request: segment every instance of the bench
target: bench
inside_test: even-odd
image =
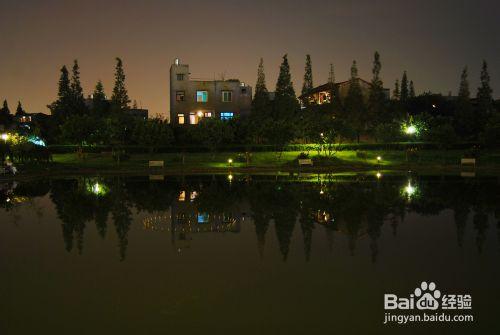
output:
[[[476,159],[474,158],[462,158],[461,161],[461,165],[473,165],[475,168],[476,163]]]
[[[149,165],[150,169],[152,167],[158,167],[163,168],[164,166],[164,161],[149,161]]]
[[[312,166],[313,164],[312,160],[310,159],[298,159],[298,162],[299,166],[305,165],[309,165]]]

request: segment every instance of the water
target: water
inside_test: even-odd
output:
[[[500,210],[499,180],[495,178],[426,177],[414,175],[394,176],[308,176],[300,178],[285,176],[223,176],[167,177],[163,180],[151,180],[147,177],[71,178],[0,184],[0,334],[228,334],[416,333],[439,334],[451,328],[455,334],[479,331],[492,334],[500,331],[497,319],[500,299],[500,231],[498,226]],[[408,296],[422,281],[434,281],[442,292],[468,294],[472,296],[473,323],[384,325],[383,297],[386,292]]]

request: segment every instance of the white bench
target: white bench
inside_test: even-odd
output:
[[[474,158],[462,158],[461,161],[461,165],[473,165],[475,168],[476,163],[476,159]]]
[[[312,166],[313,164],[312,160],[310,159],[298,159],[299,166],[306,165],[308,165]]]
[[[150,169],[152,167],[158,167],[163,168],[164,166],[164,161],[149,161],[149,165]]]

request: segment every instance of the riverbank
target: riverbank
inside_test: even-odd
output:
[[[466,156],[465,151],[455,150],[430,150],[422,151],[409,157],[405,151],[368,151],[361,152],[345,150],[337,153],[328,159],[313,152],[309,152],[309,157],[313,162],[313,166],[299,166],[297,159],[300,153],[294,151],[284,152],[280,155],[273,152],[259,152],[253,153],[248,157],[243,153],[228,152],[214,153],[196,153],[134,154],[124,158],[118,164],[112,156],[95,153],[85,154],[83,158],[75,154],[53,154],[53,162],[44,164],[16,164],[20,173],[14,178],[52,176],[82,174],[148,175],[153,174],[167,174],[244,173],[248,174],[286,172],[342,173],[370,171],[390,171],[394,172],[411,170],[429,174],[450,174],[459,173],[463,170],[471,170],[470,166],[464,167],[460,165],[460,159]],[[477,159],[477,164],[474,170],[479,174],[500,175],[500,151],[483,152]],[[164,162],[164,168],[150,168],[148,163],[153,160]]]

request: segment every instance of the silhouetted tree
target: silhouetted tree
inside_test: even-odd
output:
[[[299,106],[297,100],[291,77],[290,69],[287,56],[285,53],[281,66],[276,86],[275,99],[274,103],[275,105],[275,118],[278,119],[289,118],[294,116],[298,110]]]
[[[407,101],[409,97],[409,93],[408,80],[406,71],[405,70],[402,77],[401,84],[400,99],[402,102],[406,102]]]
[[[125,75],[123,67],[123,64],[121,59],[117,57],[116,59],[115,74],[115,80],[112,97],[111,96],[111,101],[114,111],[121,111],[129,109],[129,105],[130,101],[125,85]]]
[[[71,91],[70,84],[69,73],[65,65],[60,70],[61,73],[58,85],[58,96],[57,100],[48,106],[57,124],[61,124],[64,119],[71,115],[71,109],[70,111],[71,103]]]
[[[413,81],[411,79],[409,86],[409,98],[415,98],[416,94],[415,95],[415,90]]]
[[[83,90],[81,85],[80,76],[80,70],[79,65],[77,60],[75,59],[73,64],[71,81],[70,85],[71,95],[71,114],[76,115],[80,115],[86,112],[86,108],[84,100]]]
[[[399,81],[400,80],[396,79],[394,89],[392,94],[393,100],[400,100],[400,92]]]
[[[372,73],[373,74],[369,95],[368,104],[369,118],[372,124],[379,120],[383,116],[385,109],[385,96],[383,87],[383,83],[380,77],[380,72],[382,67],[379,53],[375,51],[374,57]]]
[[[16,116],[19,116],[25,114],[27,113],[25,112],[20,101],[18,101],[18,104],[16,110]]]
[[[309,54],[306,55],[306,60],[304,77],[302,91],[302,95],[309,93],[313,88],[313,78],[312,69],[311,58]]]
[[[344,102],[344,116],[348,123],[354,130],[356,134],[357,139],[358,143],[360,138],[361,133],[365,130],[366,124],[366,110],[361,89],[359,82],[357,66],[356,61],[353,61],[351,69],[351,76],[350,83],[347,95]]]

